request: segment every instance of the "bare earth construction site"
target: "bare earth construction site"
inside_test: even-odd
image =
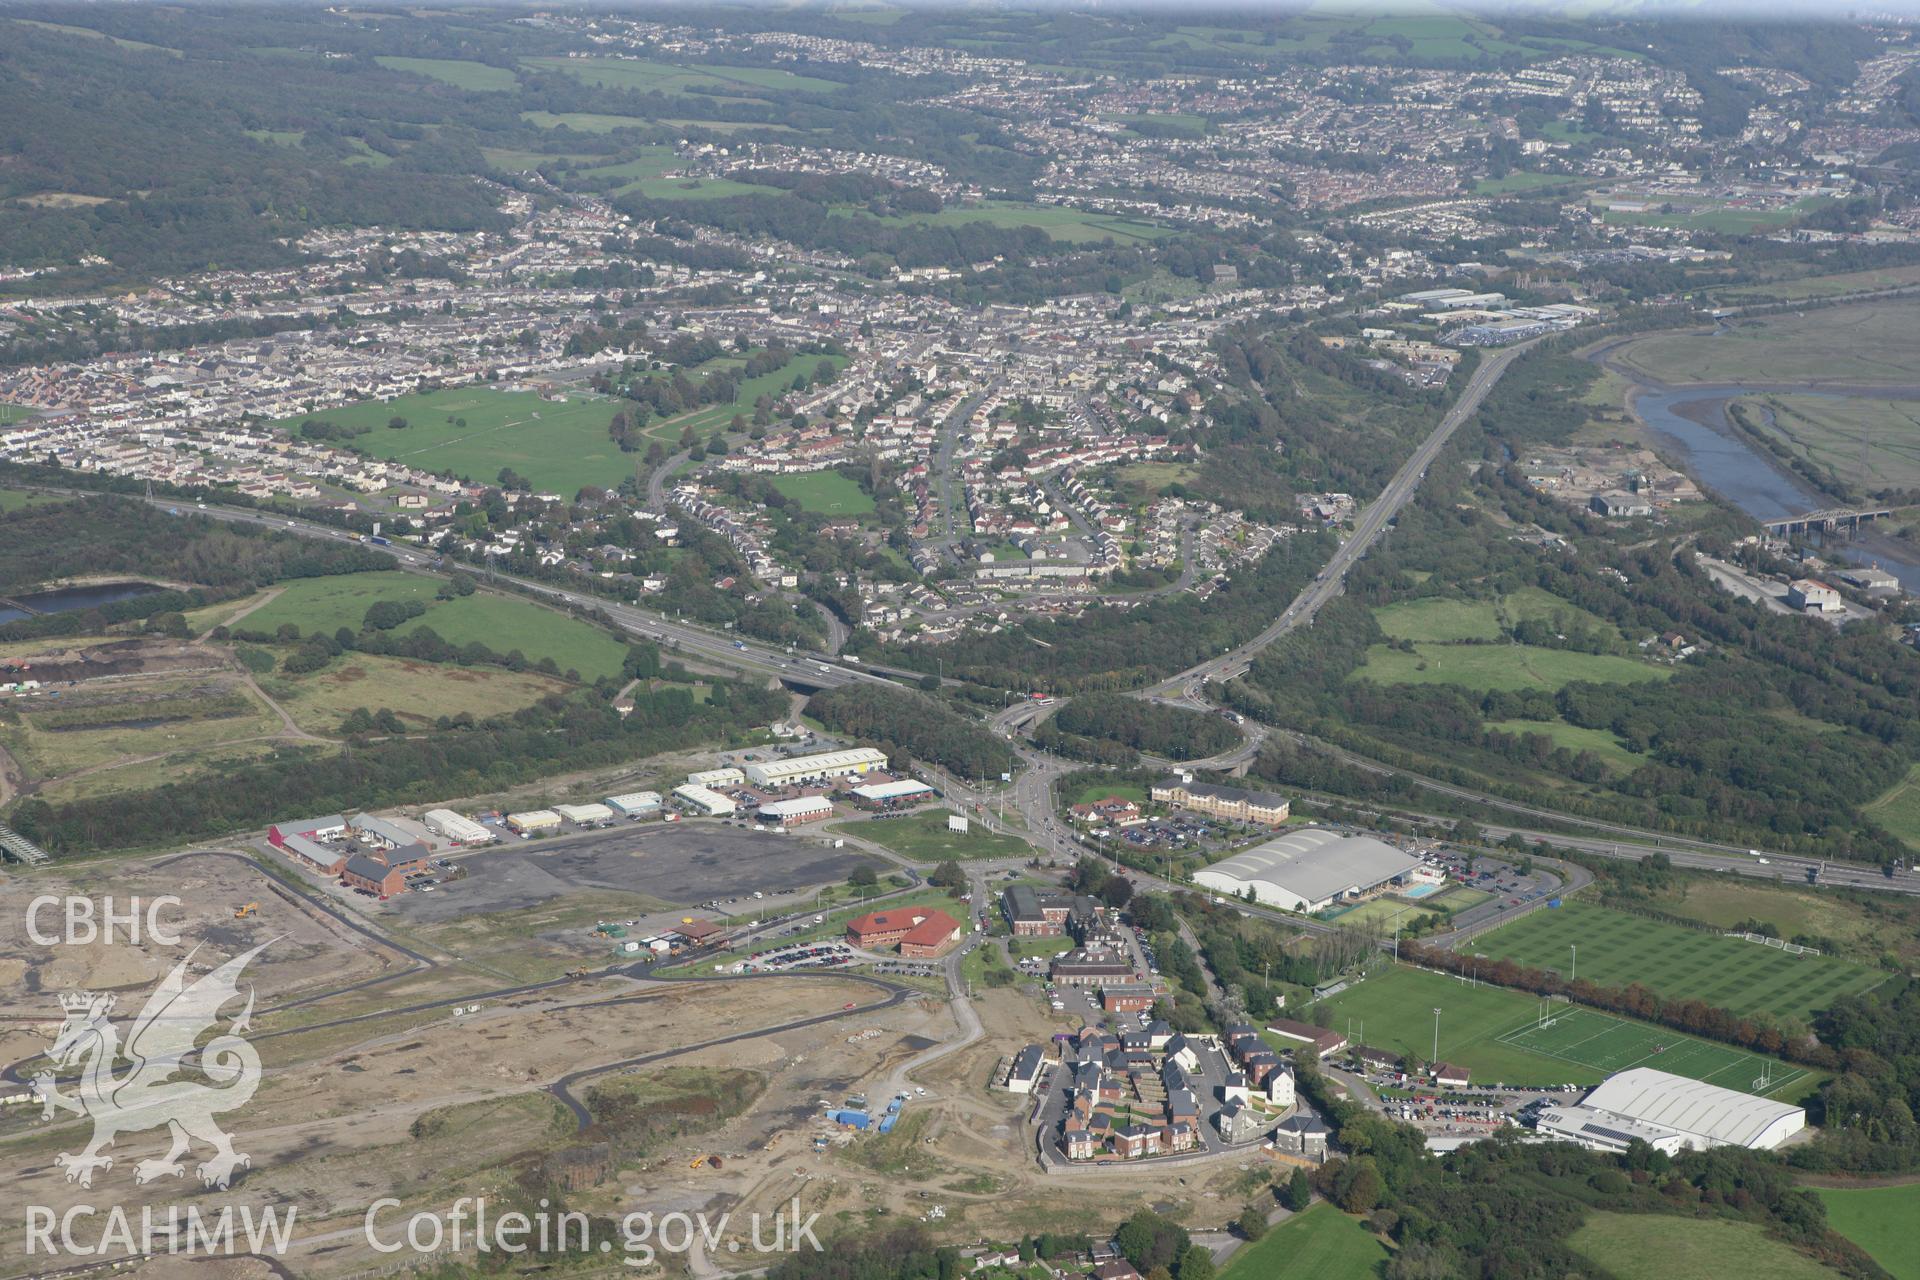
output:
[[[977,1223],[984,1234],[1013,1235],[1064,1224],[1060,1208],[1030,1204],[1019,1192],[1050,1181],[1034,1167],[1024,1099],[989,1089],[997,1062],[1064,1025],[1014,991],[991,991],[975,1004],[985,1032],[969,1042],[938,984],[835,973],[656,979],[638,962],[503,985],[496,974],[549,971],[563,951],[544,924],[585,885],[629,888],[620,866],[638,855],[667,876],[676,899],[735,890],[751,844],[756,875],[794,889],[843,877],[862,855],[722,828],[655,829],[645,842],[623,832],[537,852],[510,848],[478,855],[489,890],[472,898],[406,896],[404,911],[362,910],[273,873],[242,850],[198,852],[50,872],[0,888],[0,916],[25,922],[35,897],[151,902],[168,894],[182,900],[158,915],[178,944],[118,936],[49,949],[10,933],[0,954],[0,975],[23,996],[0,1039],[11,1090],[45,1067],[65,990],[115,992],[128,1013],[189,949],[195,975],[258,945],[250,1035],[264,1066],[258,1091],[231,1128],[251,1167],[226,1192],[202,1188],[193,1175],[136,1183],[134,1164],[164,1148],[164,1130],[125,1134],[90,1189],[65,1181],[55,1156],[84,1144],[86,1120],[41,1121],[38,1106],[9,1106],[0,1116],[21,1194],[60,1213],[110,1196],[126,1214],[248,1205],[298,1210],[284,1264],[296,1275],[350,1274],[383,1260],[363,1229],[370,1204],[390,1196],[382,1222],[441,1212],[465,1195],[510,1206],[556,1180],[568,1188],[566,1206],[612,1223],[641,1204],[651,1211],[773,1216],[797,1203],[838,1230],[895,1215]],[[1076,1198],[1087,1227],[1173,1194],[1160,1178],[1092,1179]],[[822,1103],[885,1097],[895,1087],[913,1099],[888,1135],[854,1133],[825,1119]],[[522,930],[487,929],[485,952],[470,963],[431,938],[466,938],[474,917],[519,916]],[[29,1274],[22,1222],[0,1224],[9,1274]],[[199,1263],[235,1275],[265,1274],[261,1259]],[[1180,1199],[1209,1199],[1209,1173],[1194,1169]],[[34,913],[36,927],[60,928],[57,904]]]

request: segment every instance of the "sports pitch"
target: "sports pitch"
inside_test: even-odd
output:
[[[1635,1067],[1647,1067],[1741,1091],[1769,1096],[1786,1096],[1810,1074],[1803,1069],[1742,1050],[1561,1002],[1549,1002],[1534,1021],[1526,1022],[1496,1037],[1500,1043],[1529,1053],[1590,1067],[1608,1076]]]
[[[1434,1009],[1439,1008],[1438,1058],[1468,1068],[1475,1081],[1534,1086],[1597,1084],[1608,1075],[1631,1066],[1646,1066],[1740,1090],[1796,1099],[1808,1092],[1810,1072],[1777,1060],[1561,1001],[1545,1002],[1529,994],[1401,965],[1368,978],[1329,1000],[1334,1028],[1349,1033],[1355,1042],[1425,1059],[1433,1055]],[[1763,1091],[1754,1088],[1763,1073],[1770,1082]],[[1540,1025],[1544,1013],[1552,1025]]]
[[[1577,958],[1577,976],[1606,986],[1621,987],[1636,983],[1668,999],[1693,998],[1740,1015],[1761,1014],[1803,1022],[1841,996],[1867,991],[1885,979],[1880,972],[1834,957],[1793,954],[1760,944],[1635,916],[1583,903],[1570,903],[1560,909],[1542,911],[1475,939],[1470,949],[1477,954],[1508,959],[1525,966],[1567,974]]]

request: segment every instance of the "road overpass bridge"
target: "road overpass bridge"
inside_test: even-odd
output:
[[[1763,522],[1763,527],[1768,533],[1778,537],[1791,537],[1817,531],[1825,538],[1839,532],[1849,539],[1858,534],[1861,523],[1891,516],[1891,508],[1830,508]]]

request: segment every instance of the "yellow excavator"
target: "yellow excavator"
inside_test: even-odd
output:
[[[239,920],[251,918],[257,914],[259,904],[255,902],[250,902],[234,909],[233,918]]]

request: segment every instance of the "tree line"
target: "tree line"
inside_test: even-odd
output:
[[[971,779],[994,779],[1018,767],[1015,753],[979,722],[962,716],[925,695],[879,683],[859,682],[817,692],[808,702],[808,712],[832,730],[877,742],[891,754],[899,753],[923,759]]]
[[[420,737],[376,741],[331,755],[284,749],[261,761],[176,780],[158,788],[54,802],[34,797],[17,802],[7,823],[54,854],[138,848],[181,843],[259,827],[278,813],[362,809],[483,793],[568,771],[604,767],[663,751],[732,740],[750,727],[776,719],[786,710],[783,693],[722,680],[711,684],[704,703],[683,688],[636,689],[632,711],[624,717],[596,693],[550,697],[510,714]],[[263,797],[270,798],[273,813],[262,810]]]
[[[1239,744],[1240,736],[1233,726],[1216,716],[1186,708],[1167,706],[1115,693],[1096,692],[1077,697],[1058,710],[1048,721],[1064,732],[1121,743],[1132,749],[1175,761],[1215,756]]]

